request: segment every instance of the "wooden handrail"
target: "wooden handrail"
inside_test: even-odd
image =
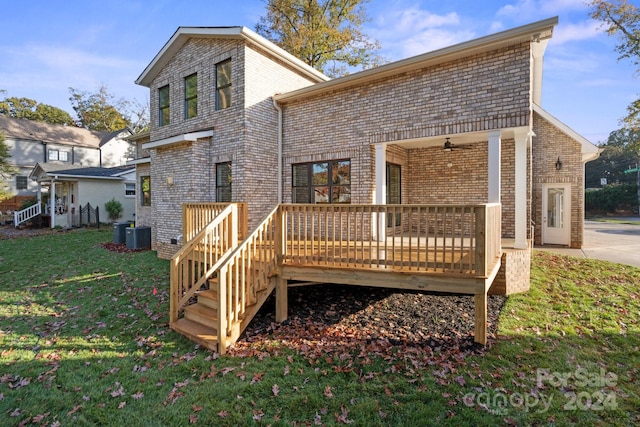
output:
[[[269,287],[271,278],[277,267],[276,246],[275,234],[277,229],[276,218],[280,208],[276,206],[247,238],[230,253],[226,256],[218,272],[218,341],[219,351],[223,352],[227,345],[227,338],[235,333],[240,334],[239,328],[234,331],[243,319],[248,306],[255,303],[258,292]]]
[[[226,208],[230,203],[226,202],[218,203],[215,202],[211,203],[184,203],[182,206],[182,220],[183,228],[182,239],[185,243],[189,241]],[[248,220],[246,203],[232,203],[237,206],[238,212],[238,236],[241,241],[247,236],[247,226]]]
[[[226,206],[214,219],[188,242],[172,257],[170,275],[171,296],[170,301],[170,322],[175,322],[178,317],[178,312],[188,301],[206,282],[219,267],[225,255],[237,246],[238,237],[237,228],[237,206],[232,204]]]
[[[485,277],[495,263],[500,251],[500,204],[450,205],[310,205],[293,204],[281,205],[283,217],[282,223],[285,228],[282,246],[282,263],[289,265],[316,265],[351,268],[396,269],[420,272],[437,272]]]

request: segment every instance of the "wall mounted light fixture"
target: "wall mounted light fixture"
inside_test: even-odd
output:
[[[166,181],[167,185],[172,186],[174,185],[174,177],[173,175],[169,175],[166,177]]]
[[[563,163],[560,158],[559,156],[555,164],[556,171],[557,169],[558,171],[562,169]]]

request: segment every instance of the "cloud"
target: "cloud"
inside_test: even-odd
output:
[[[497,11],[496,15],[512,18],[519,20],[530,20],[535,17],[557,15],[563,12],[575,10],[585,10],[586,12],[587,7],[584,0],[556,0],[552,1],[544,0],[519,0],[514,3],[503,6]]]
[[[575,23],[569,23],[558,26],[554,29],[554,34],[552,40],[554,44],[558,45],[572,41],[579,41],[591,39],[601,36],[604,32],[599,28],[601,23],[591,20]]]
[[[469,30],[461,28],[461,17],[455,12],[443,14],[438,14],[413,6],[404,8],[384,10],[374,22],[374,26],[370,32],[380,41],[383,48],[383,55],[391,60],[397,60],[413,56],[445,47],[473,38],[475,34]]]

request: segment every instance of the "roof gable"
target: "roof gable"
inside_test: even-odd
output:
[[[594,160],[599,156],[600,152],[599,148],[594,144],[552,115],[537,104],[533,104],[533,111],[538,114],[544,119],[571,138],[573,139],[581,145],[582,160],[586,162]]]
[[[158,74],[187,42],[190,38],[237,39],[264,49],[310,79],[319,82],[330,80],[329,78],[263,37],[243,26],[236,26],[232,27],[179,27],[173,35],[136,80],[135,83],[149,88],[151,83]]]

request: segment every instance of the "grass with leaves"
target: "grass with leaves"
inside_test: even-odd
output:
[[[156,426],[161,425],[365,425],[637,425],[640,421],[640,269],[614,264],[535,252],[531,292],[509,297],[501,315],[498,336],[484,351],[461,352],[406,346],[376,347],[376,342],[314,353],[308,347],[325,342],[325,336],[297,348],[284,342],[252,342],[234,355],[222,356],[201,349],[168,329],[168,261],[158,260],[154,252],[115,253],[100,246],[112,239],[111,231],[79,230],[45,236],[0,241],[0,413],[3,425],[65,426],[70,425]]]

